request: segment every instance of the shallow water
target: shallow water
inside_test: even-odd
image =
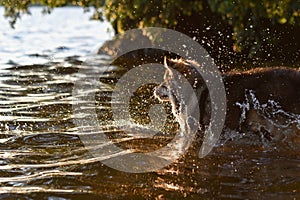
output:
[[[82,113],[91,113],[91,108],[87,102],[79,102],[81,96],[95,94],[97,108],[96,111],[99,123],[105,127],[101,130],[117,145],[121,148],[143,152],[151,151],[167,144],[174,136],[173,130],[178,129],[178,125],[170,115],[168,122],[168,126],[165,130],[166,134],[159,134],[153,139],[143,138],[149,118],[148,114],[143,112],[148,110],[147,103],[157,103],[152,97],[140,91],[140,95],[149,100],[145,102],[137,100],[132,101],[132,111],[135,122],[141,124],[140,129],[131,126],[131,131],[140,139],[135,139],[127,135],[115,124],[111,123],[111,104],[116,102],[111,102],[111,93],[116,80],[127,70],[117,67],[109,67],[110,61],[106,56],[87,55],[84,50],[80,49],[79,44],[80,57],[75,57],[77,46],[73,47],[74,52],[70,50],[71,57],[67,54],[60,55],[53,47],[50,55],[58,53],[61,57],[57,60],[41,60],[44,64],[32,64],[40,61],[29,60],[26,51],[20,51],[20,60],[13,55],[10,59],[22,65],[7,64],[7,54],[1,58],[0,79],[0,195],[1,199],[78,199],[82,198],[101,199],[180,199],[185,197],[189,199],[298,199],[300,195],[300,163],[299,148],[293,148],[297,143],[292,143],[260,141],[258,137],[252,141],[246,137],[240,139],[234,132],[227,132],[219,143],[208,156],[202,159],[198,158],[199,145],[197,141],[184,156],[166,168],[151,173],[131,174],[112,169],[102,164],[100,157],[94,157],[80,139],[81,129],[94,131],[92,127],[81,127],[75,123],[78,117],[74,111],[74,104],[82,105]],[[99,80],[94,90],[86,90],[76,96],[73,94],[74,84],[87,78]],[[90,43],[83,44],[84,48],[89,49],[86,45],[94,46],[95,40]],[[59,45],[66,44],[59,40]],[[84,69],[85,75],[79,72]],[[43,50],[35,49],[35,53]],[[170,109],[167,105],[166,110]]]

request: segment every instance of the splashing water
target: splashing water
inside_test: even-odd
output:
[[[155,93],[156,98],[163,102],[166,100],[170,102],[172,106],[172,112],[180,126],[179,135],[180,135],[180,139],[176,145],[176,149],[180,149],[180,152],[183,152],[187,150],[195,138],[195,135],[198,131],[200,127],[199,120],[199,107],[194,105],[198,105],[198,101],[195,93],[191,85],[187,81],[182,74],[170,68],[167,68],[164,77],[164,81],[161,85],[156,88]]]
[[[252,90],[245,90],[245,102],[241,103],[237,102],[236,105],[238,105],[242,110],[242,115],[240,120],[240,124],[244,122],[246,119],[246,113],[253,109],[257,111],[261,117],[263,117],[272,123],[273,126],[281,128],[286,128],[291,127],[295,124],[298,129],[300,129],[300,115],[298,114],[291,113],[284,111],[280,104],[277,102],[273,100],[268,100],[268,102],[263,104],[261,104],[257,98],[256,99],[255,92]]]
[[[236,132],[228,129],[224,132],[227,133],[224,140],[231,140],[234,138],[239,139],[247,138],[247,141],[249,141],[257,143],[262,142],[264,146],[272,146],[276,145],[283,146],[285,145],[278,145],[281,143],[288,143],[289,147],[293,149],[297,148],[300,140],[300,115],[298,114],[285,111],[279,103],[274,100],[270,99],[265,103],[261,103],[256,96],[254,90],[250,90],[246,89],[244,94],[245,100],[242,102],[236,102],[236,105],[240,108],[242,112],[239,123],[241,131]],[[257,141],[249,140],[249,137],[253,137],[253,135],[258,134],[259,138]]]

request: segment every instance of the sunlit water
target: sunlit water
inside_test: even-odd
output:
[[[0,6],[0,64],[32,64],[43,63],[51,61],[61,61],[64,57],[71,56],[80,56],[89,54],[96,50],[104,41],[110,38],[112,29],[107,22],[101,22],[93,20],[89,20],[92,14],[92,11],[85,13],[83,9],[74,7],[62,8],[57,8],[49,15],[42,13],[42,8],[38,7],[34,7],[30,8],[31,15],[22,15],[15,25],[15,29],[12,29],[9,24],[7,19],[3,17],[4,13],[4,9]]]
[[[111,102],[111,94],[115,81],[127,70],[117,67],[109,67],[110,62],[109,57],[92,55],[95,45],[99,45],[110,36],[106,32],[107,25],[88,21],[89,15],[82,14],[82,10],[77,8],[66,8],[58,10],[51,15],[42,18],[25,16],[17,25],[15,30],[10,30],[7,22],[0,18],[1,23],[0,70],[0,194],[0,198],[65,199],[83,198],[102,199],[180,199],[184,197],[191,199],[256,199],[260,198],[283,199],[300,198],[300,160],[298,144],[291,139],[280,141],[261,141],[258,136],[254,141],[247,142],[239,133],[227,132],[219,143],[208,156],[202,159],[198,158],[199,142],[196,142],[186,155],[169,166],[156,172],[140,174],[130,174],[112,169],[102,164],[99,157],[93,157],[80,139],[80,131],[73,110],[74,103],[88,105],[83,102],[78,102],[78,97],[73,94],[74,83],[87,78],[95,78],[100,80],[95,91],[85,90],[81,95],[95,94],[99,123],[105,127],[101,130],[117,145],[121,148],[138,151],[151,151],[165,145],[171,140],[178,125],[171,116],[163,134],[159,133],[152,139],[143,139],[143,135],[146,131],[149,115],[142,112],[147,110],[147,106],[137,100],[133,101],[132,111],[136,123],[141,123],[140,127],[131,127],[134,136],[142,136],[134,140],[131,135],[127,135],[112,121]],[[299,116],[291,113],[280,113],[287,123],[299,124]],[[152,103],[157,103],[154,97],[139,90],[138,94]],[[273,109],[268,110],[274,118],[279,108],[273,105]],[[91,108],[82,106],[83,112],[90,113]],[[40,9],[35,8],[32,14],[39,16]],[[248,102],[255,100],[250,91]],[[83,74],[77,72],[83,69],[87,73]],[[246,106],[245,102],[240,102],[241,107]],[[262,110],[262,105],[255,105]],[[89,129],[94,127],[83,127]]]

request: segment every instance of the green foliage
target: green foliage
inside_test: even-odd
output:
[[[211,9],[215,12],[221,13],[226,19],[233,27],[234,39],[236,42],[236,50],[241,50],[241,47],[248,46],[250,43],[253,48],[251,52],[256,52],[256,51],[264,41],[261,41],[266,38],[272,41],[272,38],[266,36],[269,34],[269,27],[265,25],[266,21],[275,24],[284,24],[286,23],[298,26],[300,26],[300,4],[299,0],[242,0],[211,0],[207,2],[209,2]]]
[[[177,16],[179,11],[180,12],[188,16],[193,12],[198,12],[202,9],[201,2],[195,1],[163,0],[111,0],[105,2],[104,10],[106,18],[119,30],[116,31],[120,32],[132,28],[151,26],[155,26],[168,27],[176,26],[178,23]]]
[[[250,54],[257,51],[264,42],[274,42],[274,37],[269,35],[270,29],[269,24],[289,24],[296,27],[300,27],[300,4],[299,0],[3,0],[1,4],[5,7],[5,16],[9,18],[12,26],[20,15],[19,14],[28,12],[28,6],[37,4],[45,7],[44,12],[49,13],[52,8],[69,5],[76,5],[84,8],[95,7],[95,12],[92,18],[102,20],[104,16],[113,26],[117,33],[133,28],[151,26],[156,26],[186,30],[180,27],[188,26],[180,19],[185,19],[194,18],[198,16],[199,20],[190,19],[196,21],[200,21],[206,17],[207,13],[220,15],[223,24],[230,24],[232,31],[230,35],[235,43],[234,48],[237,52],[246,49]],[[210,9],[208,12],[203,9]]]

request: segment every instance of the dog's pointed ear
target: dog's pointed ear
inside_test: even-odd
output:
[[[170,69],[168,68],[172,68],[173,65],[178,64],[178,60],[176,59],[166,58],[168,57],[164,56],[164,64],[165,68]]]

